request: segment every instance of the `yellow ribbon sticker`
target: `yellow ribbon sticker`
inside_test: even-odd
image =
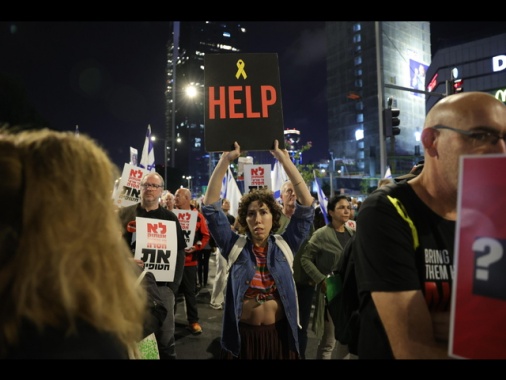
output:
[[[236,77],[238,80],[241,75],[242,75],[243,79],[247,79],[247,75],[244,69],[245,65],[244,61],[240,59],[237,62],[237,66],[238,70],[236,74]]]

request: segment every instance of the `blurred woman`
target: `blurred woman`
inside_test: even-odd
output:
[[[15,135],[0,129],[0,175],[2,182],[0,190],[0,297],[2,304],[0,311],[0,358],[19,359],[128,359],[142,337],[143,322],[146,315],[146,294],[144,288],[135,286],[138,271],[127,246],[120,233],[121,227],[111,199],[111,192],[119,171],[112,163],[103,149],[84,134],[77,136],[72,132],[59,132],[43,129],[19,132]]]

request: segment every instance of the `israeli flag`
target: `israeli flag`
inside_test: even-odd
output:
[[[284,169],[277,159],[276,159],[271,175],[272,190],[274,194],[274,198],[275,198],[277,202],[281,203],[281,190],[283,183],[289,180]]]
[[[329,224],[327,210],[328,199],[323,192],[318,181],[315,171],[313,171],[316,186],[318,199],[321,211],[324,218],[325,224]]]
[[[220,194],[220,198],[222,199],[227,198],[227,191],[228,175],[228,171],[224,176],[222,180],[222,184]],[[230,170],[230,168],[227,169]]]
[[[141,159],[139,166],[149,171],[150,172],[155,170],[155,159],[154,152],[153,143],[151,139],[151,127],[152,126],[148,125],[145,141],[142,152]]]
[[[392,175],[391,170],[389,166],[387,166],[387,167],[384,178],[387,179],[391,179],[392,177]]]
[[[227,183],[226,197],[230,202],[230,214],[237,217],[238,213],[239,204],[242,196],[241,192],[230,168],[228,168]]]

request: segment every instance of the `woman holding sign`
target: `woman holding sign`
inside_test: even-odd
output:
[[[296,294],[291,265],[278,245],[273,234],[278,228],[281,211],[270,190],[255,190],[241,197],[237,218],[240,225],[246,232],[246,243],[230,271],[228,278],[221,342],[225,359],[299,359],[298,331],[299,326]],[[233,151],[223,153],[211,177],[203,202],[202,213],[206,217],[211,234],[219,247],[221,253],[227,261],[230,252],[240,236],[230,228],[230,224],[222,208],[220,197],[221,184],[230,163],[240,157],[240,145],[235,141]],[[279,142],[275,139],[272,154],[281,164],[294,186],[298,201],[295,212],[288,226],[282,235],[292,252],[296,252],[309,233],[314,217],[313,199],[301,175],[291,160],[287,151],[279,149]]]

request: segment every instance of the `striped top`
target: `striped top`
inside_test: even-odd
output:
[[[247,299],[255,299],[260,304],[264,303],[267,300],[280,299],[279,293],[276,286],[274,279],[268,269],[266,264],[267,260],[266,255],[267,251],[267,247],[255,247],[254,245],[253,250],[256,259],[255,274],[244,296]]]

